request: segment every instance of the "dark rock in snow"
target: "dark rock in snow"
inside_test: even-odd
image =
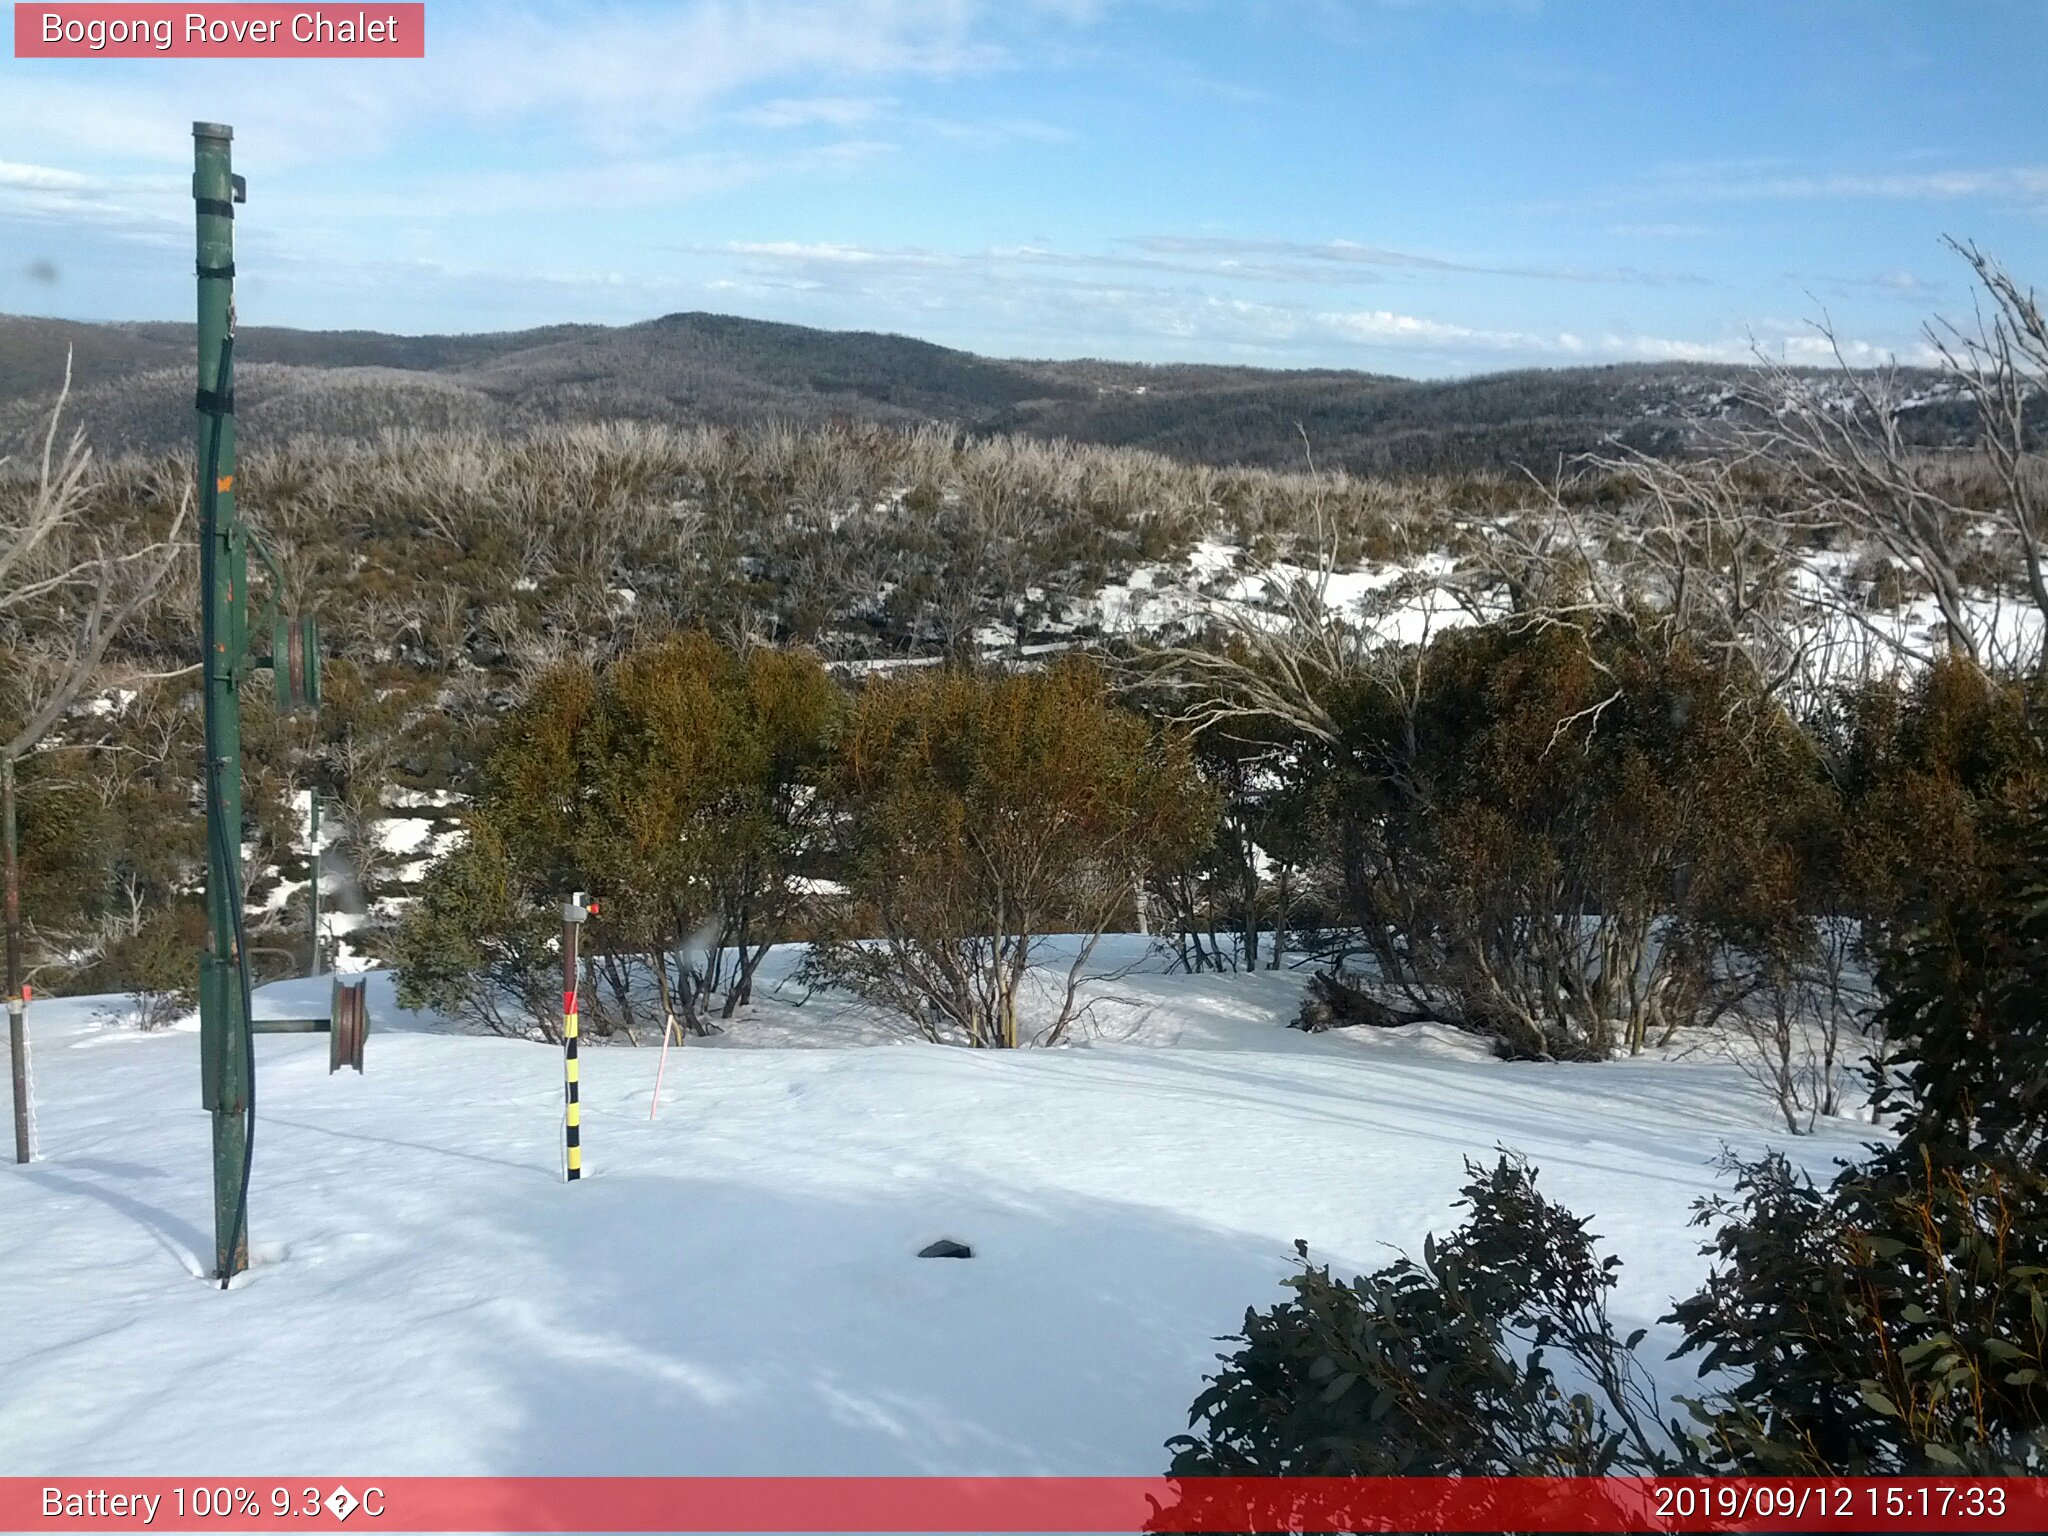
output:
[[[953,1240],[942,1238],[921,1249],[917,1256],[921,1258],[952,1258],[961,1259],[970,1258],[974,1255],[971,1247]]]

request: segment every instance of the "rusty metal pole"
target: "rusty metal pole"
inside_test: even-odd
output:
[[[322,951],[320,923],[320,909],[322,862],[320,839],[321,796],[318,787],[309,789],[310,813],[310,862],[309,885],[310,931],[308,977],[321,974]]]
[[[12,755],[0,756],[0,846],[4,846],[4,877],[4,902],[6,989],[16,1162],[26,1165],[31,1159],[24,985],[22,971],[19,877],[15,797],[15,763]]]

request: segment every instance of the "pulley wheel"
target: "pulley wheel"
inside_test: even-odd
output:
[[[291,709],[303,708],[306,704],[304,680],[305,676],[305,640],[303,626],[295,624],[286,624],[287,652],[285,659],[283,691]]]
[[[361,1074],[364,1061],[364,1047],[369,1028],[366,989],[366,981],[346,982],[337,979],[334,984],[330,1034],[330,1074],[348,1065]]]

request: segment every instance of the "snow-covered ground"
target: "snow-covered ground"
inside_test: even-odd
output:
[[[1703,1272],[1688,1214],[1724,1144],[1748,1155],[1783,1139],[1761,1094],[1732,1067],[1700,1059],[1574,1066],[1497,1063],[1463,1039],[1426,1028],[1309,1036],[1287,1029],[1299,975],[1166,976],[1151,965],[1109,983],[1096,1034],[1071,1046],[1000,1054],[898,1042],[857,1009],[772,992],[719,1040],[671,1056],[658,1120],[648,1118],[657,1053],[618,1045],[583,1053],[586,1180],[566,1186],[559,1170],[560,1051],[543,1045],[447,1032],[400,1012],[376,975],[366,1075],[327,1075],[324,1037],[260,1037],[252,1271],[225,1295],[212,1284],[208,1117],[200,1108],[197,1039],[188,1027],[149,1036],[104,1022],[91,998],[32,1006],[42,1161],[0,1169],[0,1474],[281,1474],[323,1468],[405,1473],[1157,1473],[1213,1358],[1248,1306],[1277,1300],[1297,1236],[1345,1271],[1374,1267],[1449,1225],[1463,1159],[1518,1148],[1626,1261],[1618,1323],[1651,1325]],[[1840,1121],[1788,1149],[1819,1173],[1869,1131]],[[290,1015],[325,997],[323,982],[268,988],[262,1011]],[[969,1261],[916,1258],[940,1236],[972,1244]]]

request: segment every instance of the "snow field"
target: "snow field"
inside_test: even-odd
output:
[[[252,1270],[226,1295],[202,1278],[211,1254],[208,1134],[190,1028],[148,1036],[103,1022],[90,998],[34,1005],[45,1161],[1,1171],[0,1474],[1152,1474],[1243,1309],[1277,1300],[1296,1236],[1345,1274],[1376,1266],[1451,1224],[1463,1159],[1517,1147],[1626,1261],[1616,1323],[1650,1325],[1703,1271],[1688,1213],[1724,1143],[1749,1156],[1776,1140],[1768,1105],[1734,1068],[1696,1059],[1559,1066],[1496,1063],[1463,1038],[1430,1028],[1308,1036],[1288,1029],[1300,975],[1164,976],[1153,968],[1106,982],[1097,1036],[1070,1047],[1002,1053],[895,1043],[857,1009],[772,993],[714,1042],[693,1041],[669,1061],[659,1120],[648,1120],[657,1052],[617,1046],[582,1053],[586,1180],[560,1181],[561,1052],[545,1045],[443,1032],[395,1008],[387,976],[375,975],[367,1074],[327,1076],[323,1037],[260,1036]],[[1819,1173],[1869,1130],[1840,1122],[1789,1148]],[[267,988],[262,1011],[290,1014],[326,995],[324,979]],[[973,1245],[971,1260],[917,1260],[916,1250],[941,1235]],[[1685,1362],[1663,1367],[1666,1390],[1692,1381]]]

